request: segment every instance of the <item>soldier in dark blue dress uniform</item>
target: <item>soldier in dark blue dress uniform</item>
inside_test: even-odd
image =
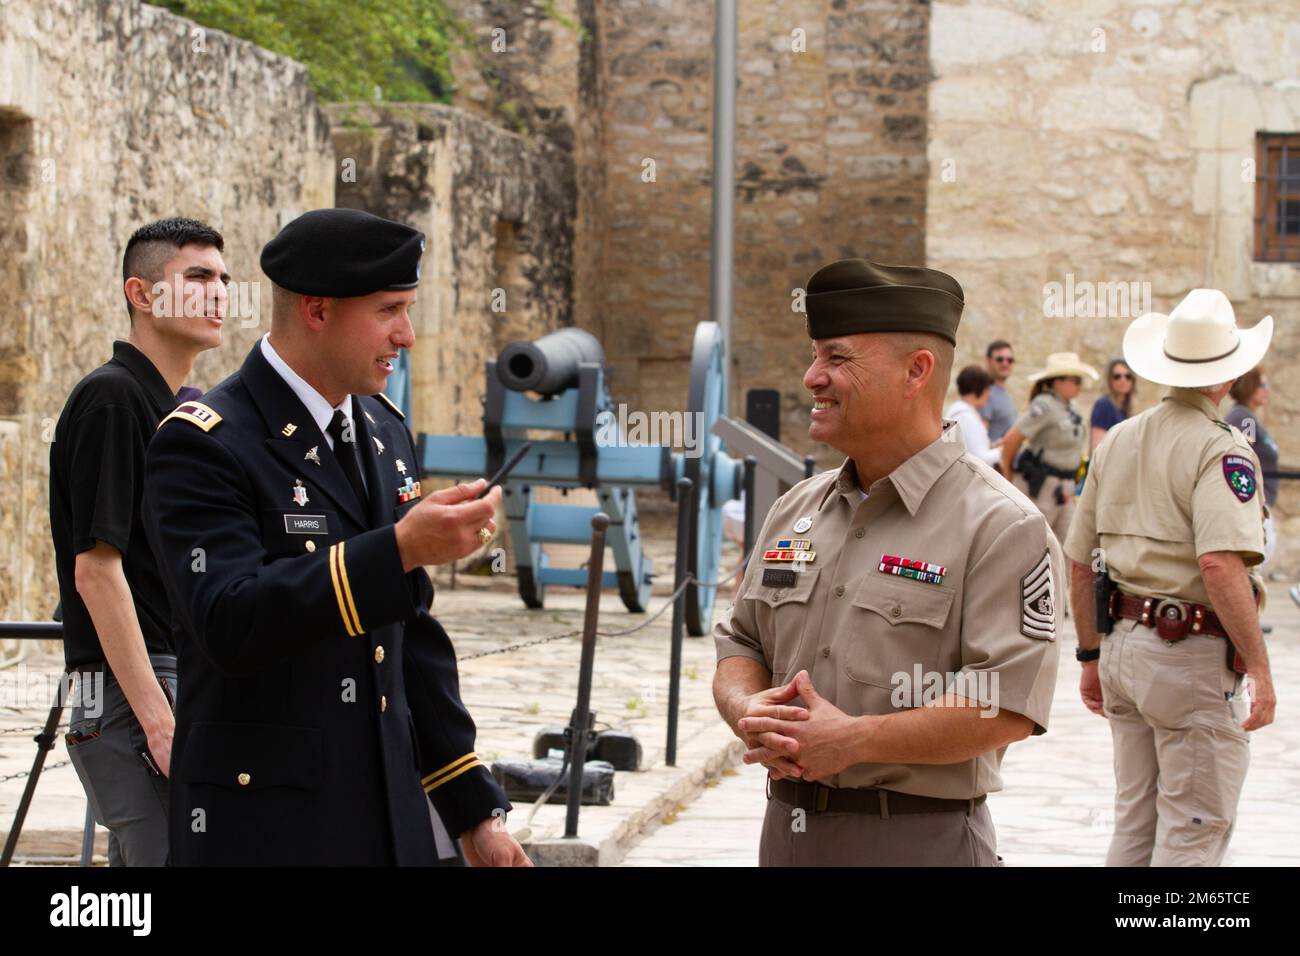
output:
[[[474,751],[475,727],[460,698],[454,647],[429,610],[433,588],[423,566],[455,560],[491,538],[499,489],[476,502],[483,482],[422,494],[415,445],[401,413],[381,393],[397,352],[415,341],[407,310],[414,300],[424,236],[415,230],[353,209],[312,211],[288,224],[262,252],[262,268],[274,285],[272,331],[254,346],[239,371],[197,401],[185,402],[163,421],[148,451],[145,512],[175,617],[180,675],[186,690],[178,705],[172,763],[171,843],[173,863],[183,864],[418,865],[438,862],[429,801],[472,865],[530,865],[503,825],[510,803]]]

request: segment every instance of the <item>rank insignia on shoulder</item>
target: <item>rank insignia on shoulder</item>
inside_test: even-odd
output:
[[[382,393],[376,393],[373,397],[381,401],[400,419],[404,420],[405,417],[403,413],[387,395]]]
[[[1230,489],[1241,502],[1249,502],[1253,497],[1257,487],[1257,482],[1253,464],[1247,459],[1241,456],[1227,455],[1222,460],[1222,467],[1225,479]]]
[[[937,565],[914,559],[905,558],[886,554],[882,554],[877,570],[880,572],[909,578],[932,584],[941,584],[946,573],[946,567]]]
[[[161,421],[158,427],[173,419],[187,421],[205,431],[209,431],[222,421],[222,416],[206,405],[192,401],[181,404]]]
[[[397,493],[399,503],[405,503],[417,499],[421,497],[421,489],[420,482],[407,475],[403,484],[398,486]]]

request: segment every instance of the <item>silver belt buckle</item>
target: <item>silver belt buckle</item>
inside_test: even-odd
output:
[[[1172,619],[1176,618],[1181,621],[1186,621],[1188,616],[1186,608],[1181,601],[1166,598],[1160,600],[1155,607],[1153,617],[1157,621],[1161,618]],[[1166,646],[1172,646],[1174,642],[1162,639]]]

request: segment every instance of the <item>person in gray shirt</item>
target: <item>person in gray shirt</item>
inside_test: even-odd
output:
[[[987,368],[994,380],[987,403],[979,412],[987,423],[990,443],[1001,439],[1015,422],[1017,417],[1015,404],[1004,385],[1013,372],[1015,360],[1011,343],[1001,339],[991,342],[986,349]]]
[[[1251,444],[1259,459],[1260,467],[1260,483],[1263,489],[1265,505],[1272,511],[1278,495],[1280,481],[1276,473],[1279,468],[1279,446],[1261,423],[1261,412],[1269,397],[1269,382],[1262,366],[1257,366],[1236,380],[1229,393],[1233,403],[1223,418],[1227,423],[1239,429]],[[1265,555],[1263,565],[1268,563],[1275,549],[1276,537],[1274,522],[1271,513],[1265,520]]]

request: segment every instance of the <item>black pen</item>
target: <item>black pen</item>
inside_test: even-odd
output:
[[[481,499],[489,493],[491,489],[501,483],[520,462],[531,448],[531,442],[526,442],[514,455],[491,479],[488,484],[479,495],[477,495],[475,500]]]

